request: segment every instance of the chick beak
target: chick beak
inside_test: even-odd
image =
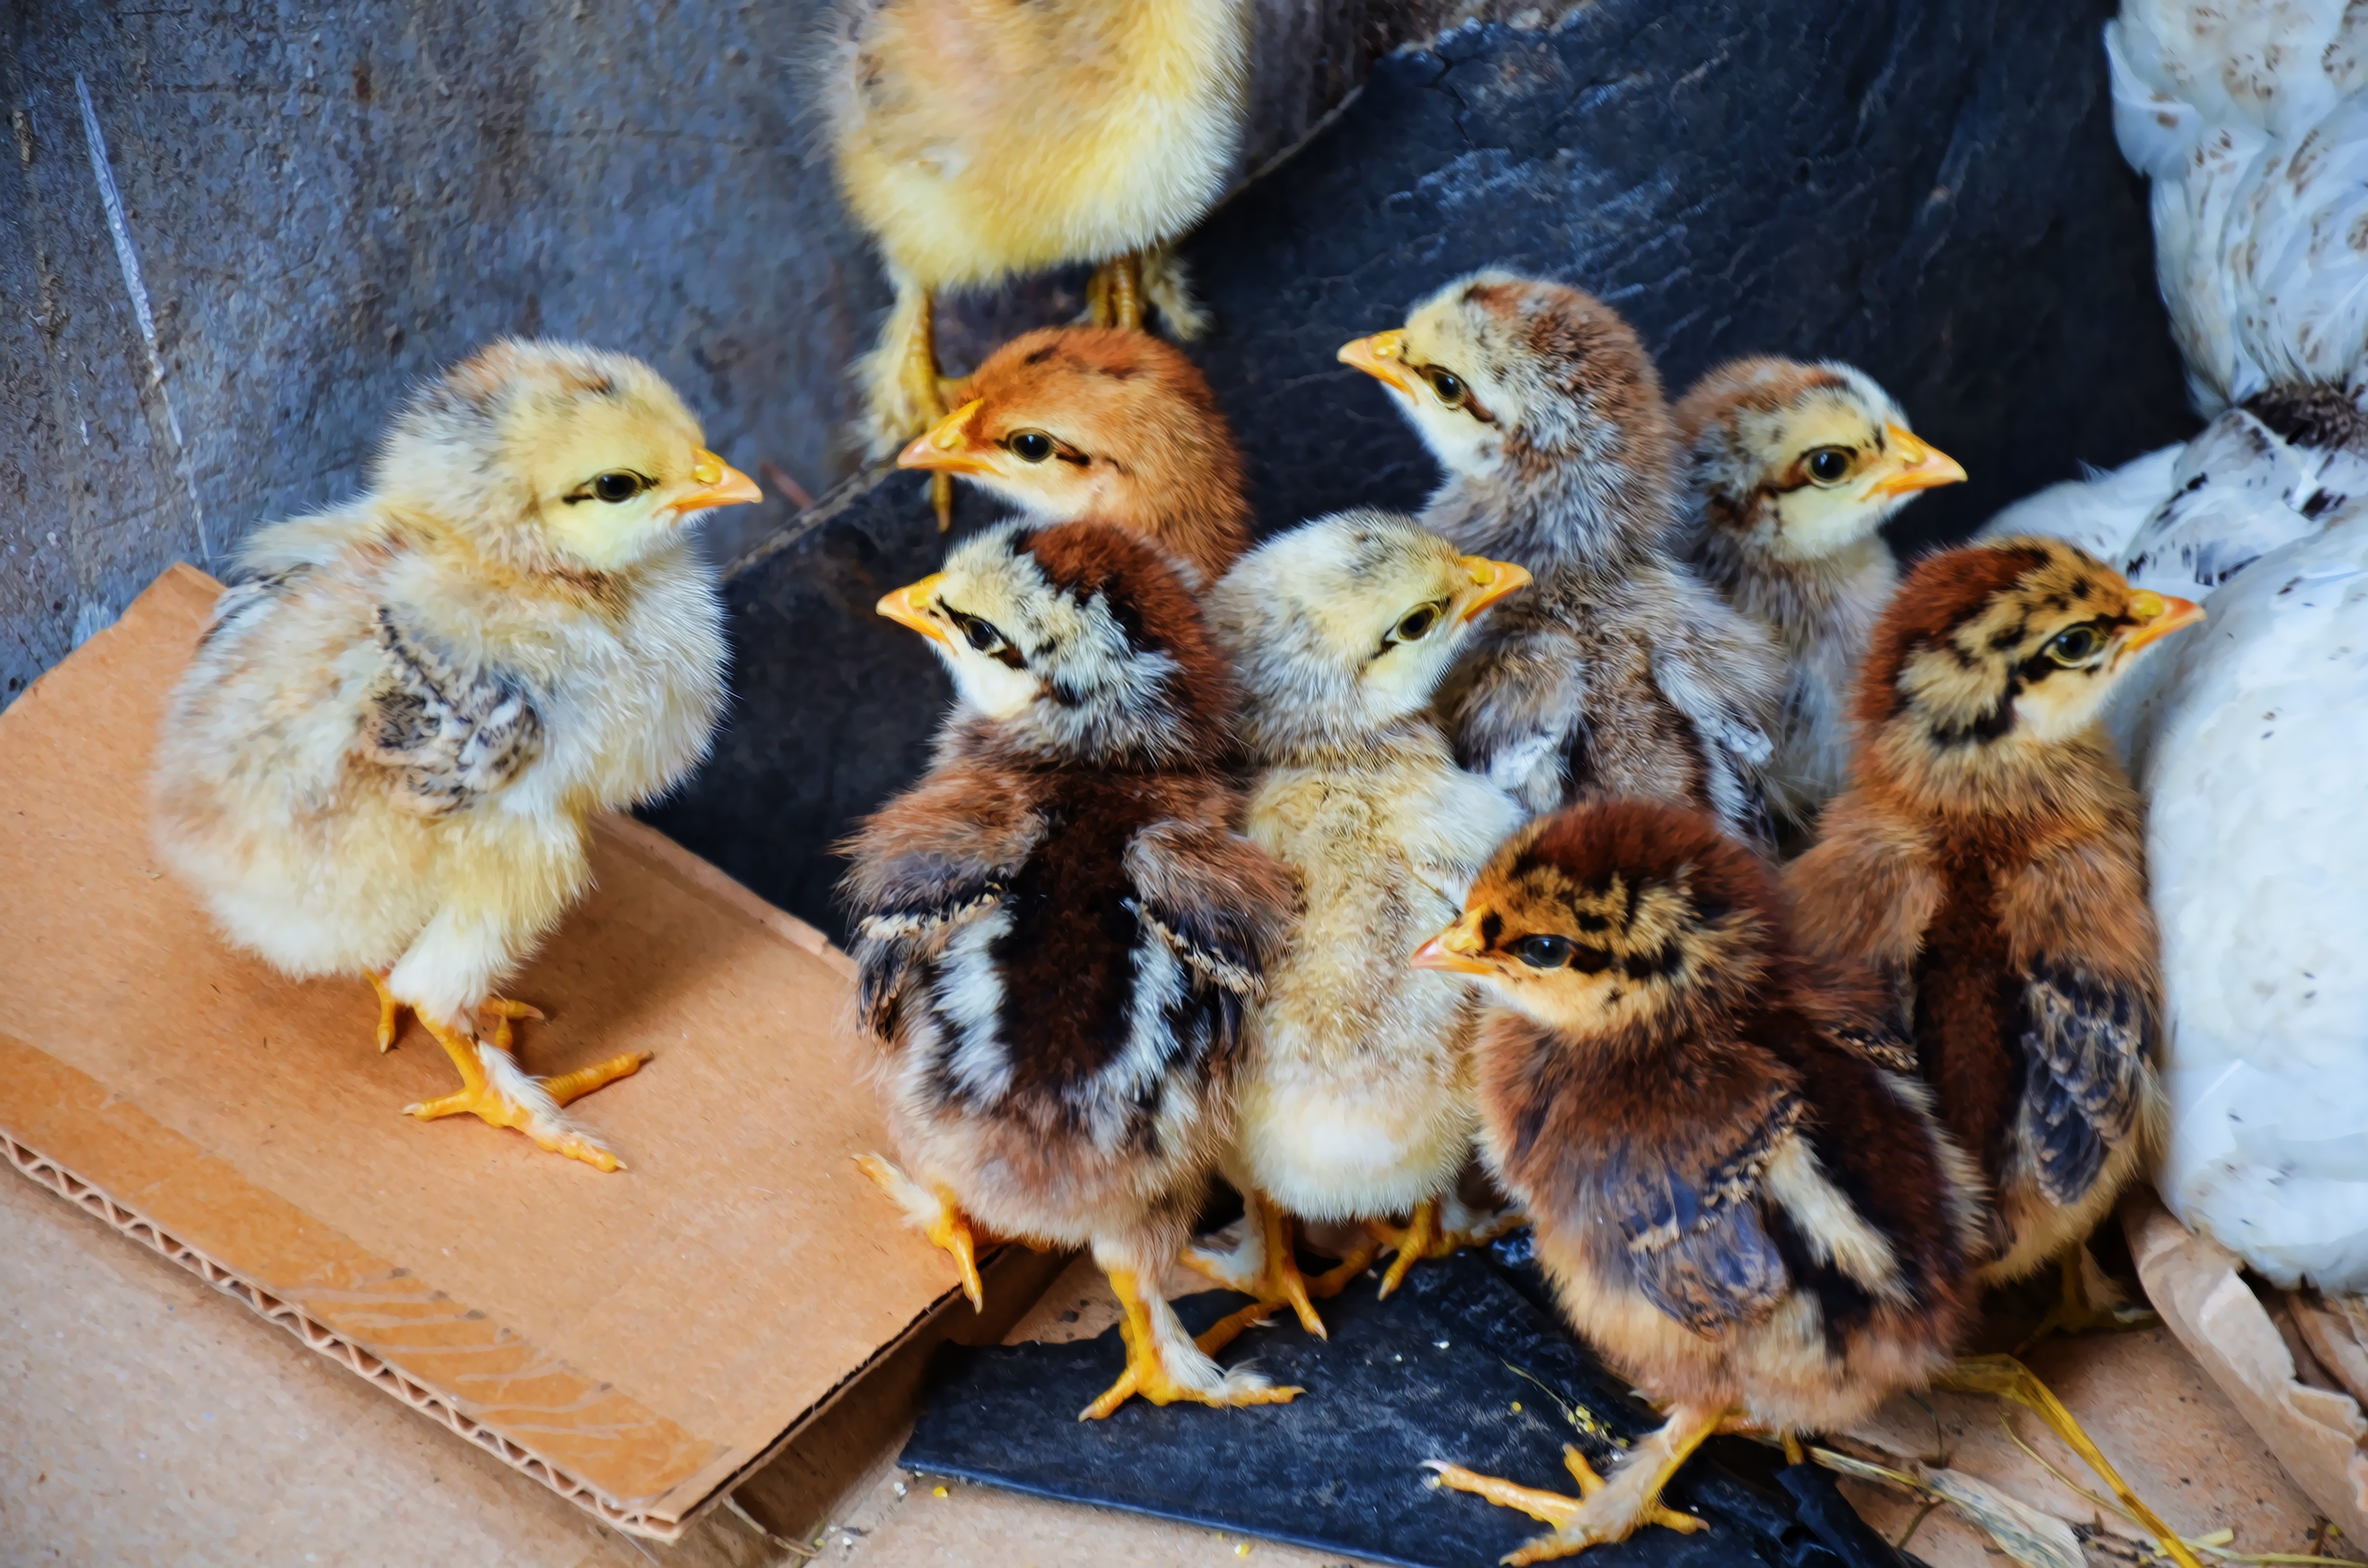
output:
[[[1968,478],[1965,470],[1952,459],[1898,425],[1888,423],[1884,428],[1888,449],[1888,467],[1870,488],[1870,495],[1894,496],[1962,482]]]
[[[706,509],[756,502],[764,498],[755,481],[724,462],[717,454],[702,449],[695,451],[691,475],[700,488],[668,504],[677,517]]]
[[[946,575],[939,572],[884,596],[876,606],[877,612],[941,644],[951,645],[945,627],[928,611]]]
[[[1411,396],[1415,388],[1403,365],[1404,331],[1395,330],[1349,342],[1338,351],[1338,359],[1383,381],[1399,392]]]
[[[896,458],[898,468],[929,470],[953,473],[983,473],[994,472],[992,462],[972,446],[967,428],[985,400],[979,399],[965,403],[941,420],[927,433],[912,441]]]
[[[1460,557],[1460,562],[1482,591],[1460,611],[1459,620],[1468,623],[1501,598],[1532,581],[1532,573],[1517,563],[1495,561],[1474,555]]]
[[[1422,945],[1410,959],[1414,968],[1480,974],[1494,973],[1492,967],[1476,957],[1486,946],[1478,932],[1479,914],[1468,911],[1457,923]]]
[[[2173,632],[2204,620],[2207,612],[2196,602],[2142,590],[2132,597],[2127,612],[2139,623],[2123,640],[2126,653],[2135,653]]]

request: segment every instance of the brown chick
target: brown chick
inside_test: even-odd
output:
[[[1268,1306],[1239,1313],[1194,1343],[1158,1290],[1159,1277],[1179,1250],[1230,1129],[1230,1086],[1244,1024],[1293,913],[1290,872],[1237,833],[1243,801],[1214,767],[1227,755],[1232,682],[1179,576],[1157,551],[1127,529],[1076,522],[1033,529],[1009,524],[959,544],[943,571],[885,597],[881,612],[931,639],[959,693],[928,775],[860,826],[843,890],[855,931],[863,1024],[882,1046],[889,1124],[905,1169],[872,1156],[864,1166],[957,1259],[974,1303],[980,1299],[969,1224],[1055,1247],[1089,1247],[1122,1305],[1128,1370],[1084,1415],[1105,1416],[1129,1396],[1237,1405],[1286,1401],[1295,1392],[1208,1356]]]
[[[1520,1564],[1568,1555],[1656,1523],[1690,1532],[1702,1522],[1660,1503],[1662,1489],[1701,1442],[1719,1430],[1751,1429],[1785,1437],[1846,1427],[1893,1394],[1947,1373],[1974,1303],[1972,1274],[1982,1229],[1977,1176],[1937,1124],[1925,1085],[1884,1064],[1884,995],[1871,974],[1812,964],[1793,949],[1784,902],[1770,868],[1702,813],[1668,803],[1629,800],[1573,807],[1529,826],[1503,846],[1471,890],[1462,919],[1418,951],[1417,965],[1475,974],[1496,1003],[1474,1048],[1485,1158],[1533,1221],[1539,1256],[1575,1328],[1667,1414],[1667,1423],[1600,1479],[1575,1447],[1565,1457],[1584,1494],[1577,1500],[1435,1463],[1446,1483],[1530,1512],[1556,1528],[1503,1560]]]
[[[964,384],[967,402],[900,453],[898,466],[962,475],[1019,506],[1030,520],[1043,524],[1092,518],[1142,533],[1190,569],[1196,592],[1213,586],[1247,546],[1250,517],[1240,457],[1226,421],[1204,377],[1182,352],[1147,335],[1102,326],[1033,330],[1001,347]]]
[[[1601,301],[1558,283],[1485,271],[1453,281],[1417,305],[1403,328],[1345,345],[1338,358],[1383,381],[1447,473],[1420,520],[1464,551],[1514,561],[1535,574],[1533,587],[1493,615],[1442,691],[1459,762],[1487,776],[1536,815],[1575,800],[1641,795],[1708,808],[1732,828],[1756,837],[1766,831],[1764,778],[1779,721],[1780,672],[1772,644],[1670,554],[1681,508],[1674,433],[1655,366],[1631,327]]]
[[[2203,617],[2193,603],[2131,588],[2114,570],[2062,540],[2025,537],[1929,557],[1906,578],[1875,631],[1854,698],[1859,740],[1849,789],[1826,809],[1820,841],[1790,869],[1804,945],[1821,954],[1870,961],[1898,980],[1921,1072],[1935,1089],[1943,1123],[1981,1166],[1997,1197],[1996,1256],[1983,1272],[1989,1282],[2024,1278],[2060,1254],[2077,1282],[2076,1247],[2140,1166],[2162,1113],[2155,1064],[2159,1000],[2157,933],[2147,898],[2140,803],[2097,722],[2108,694],[2146,647]]]
[[[1768,778],[1771,809],[1790,825],[1806,824],[1845,781],[1850,752],[1847,693],[1870,635],[1897,581],[1897,564],[1878,529],[1922,490],[1964,481],[1964,469],[1913,434],[1896,403],[1865,373],[1845,364],[1756,358],[1727,362],[1701,378],[1674,412],[1691,472],[1690,520],[1680,552],[1731,605],[1766,631],[1780,650],[1787,677],[1782,731]]]

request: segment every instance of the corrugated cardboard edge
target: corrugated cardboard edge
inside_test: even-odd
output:
[[[2368,1419],[2350,1396],[2299,1382],[2291,1353],[2270,1316],[2240,1274],[2240,1259],[2214,1242],[2188,1231],[2143,1185],[2123,1202],[2121,1216],[2146,1295],[2174,1334],[2225,1393],[2299,1488],[2355,1543],[2368,1543]]]

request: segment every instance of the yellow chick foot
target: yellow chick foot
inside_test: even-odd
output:
[[[1369,1220],[1366,1228],[1384,1248],[1395,1253],[1378,1294],[1385,1299],[1398,1288],[1417,1262],[1446,1258],[1464,1247],[1485,1244],[1525,1223],[1525,1217],[1512,1208],[1484,1217],[1468,1209],[1451,1194],[1443,1199],[1426,1199],[1417,1205],[1407,1223],[1402,1227]]]
[[[899,363],[899,388],[912,423],[905,436],[921,434],[937,425],[954,406],[947,401],[948,389],[959,383],[940,375],[934,337],[934,296],[919,290],[916,301],[900,301],[900,313],[910,312]],[[941,534],[950,532],[953,500],[952,474],[946,472],[932,473],[930,491],[932,505]]]
[[[1260,1193],[1247,1197],[1243,1237],[1231,1250],[1220,1251],[1194,1244],[1187,1248],[1179,1260],[1224,1287],[1254,1297],[1263,1305],[1291,1307],[1304,1330],[1321,1339],[1329,1338],[1311,1299],[1329,1299],[1371,1266],[1378,1247],[1368,1243],[1312,1280],[1303,1274],[1296,1261],[1292,1217]]]
[[[400,1032],[403,1006],[394,996],[387,985],[385,973],[365,971],[365,978],[371,985],[379,1002],[380,1013],[376,1038],[378,1049],[382,1054],[391,1050]]]
[[[616,1080],[634,1074],[651,1057],[649,1052],[627,1052],[586,1068],[547,1079],[528,1075],[509,1054],[512,1020],[543,1016],[527,1004],[495,1000],[483,1008],[499,1020],[493,1040],[480,1041],[422,1017],[421,1021],[444,1048],[462,1078],[463,1088],[450,1095],[404,1108],[406,1113],[426,1121],[462,1113],[473,1114],[489,1125],[520,1130],[542,1148],[611,1173],[624,1165],[587,1131],[560,1114],[562,1107]]]
[[[2158,1326],[2162,1319],[2150,1309],[2120,1302],[2110,1280],[2096,1269],[2085,1242],[2076,1242],[2060,1256],[2061,1288],[2060,1297],[2032,1331],[2014,1349],[2019,1357],[2053,1334],[2075,1335],[2094,1332],[2124,1332]],[[2089,1279],[2093,1271],[2097,1281],[2093,1287]]]
[[[976,1243],[972,1225],[950,1189],[927,1187],[877,1153],[858,1157],[858,1167],[903,1208],[911,1222],[930,1243],[950,1254],[958,1267],[963,1292],[976,1312],[984,1312],[983,1282],[975,1262]]]
[[[1276,1310],[1276,1303],[1258,1301],[1226,1317],[1194,1339],[1187,1337],[1170,1305],[1125,1270],[1111,1269],[1107,1274],[1121,1309],[1121,1332],[1128,1351],[1128,1367],[1114,1384],[1079,1414],[1078,1420],[1107,1418],[1130,1398],[1139,1395],[1158,1405],[1188,1401],[1215,1406],[1287,1403],[1304,1391],[1297,1387],[1275,1387],[1266,1379],[1246,1370],[1220,1369],[1211,1358],[1246,1329],[1262,1322]]]
[[[1143,256],[1137,251],[1099,264],[1088,280],[1087,294],[1089,315],[1094,324],[1133,331],[1143,331]]]
[[[1505,1564],[1529,1564],[1575,1555],[1591,1546],[1624,1541],[1639,1529],[1655,1524],[1685,1534],[1707,1528],[1706,1521],[1661,1503],[1665,1486],[1702,1441],[1720,1427],[1722,1415],[1688,1412],[1642,1443],[1609,1480],[1598,1474],[1577,1448],[1565,1444],[1563,1460],[1582,1493],[1578,1499],[1483,1475],[1440,1460],[1428,1463],[1438,1474],[1437,1484],[1478,1495],[1499,1506],[1517,1508],[1554,1528],[1552,1534],[1534,1538],[1500,1560]]]

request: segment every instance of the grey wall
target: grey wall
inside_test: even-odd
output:
[[[841,368],[870,338],[886,295],[865,244],[841,219],[802,77],[822,3],[680,5],[645,0],[403,0],[393,3],[14,0],[0,8],[0,96],[14,130],[0,162],[0,704],[13,697],[176,558],[221,571],[245,530],[352,492],[388,408],[410,383],[503,332],[578,336],[648,358],[703,416],[712,444],[754,473],[768,460],[818,495],[851,469],[838,434],[851,413]],[[1298,140],[1433,0],[1261,0],[1252,167]],[[1058,290],[982,305],[948,343],[951,363],[1058,298]],[[768,502],[719,518],[714,548],[727,557],[792,510],[768,483]],[[101,193],[109,178],[120,194],[120,227]]]

